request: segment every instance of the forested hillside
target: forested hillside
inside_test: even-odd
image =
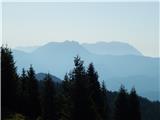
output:
[[[95,69],[93,63],[90,63],[87,68],[84,66],[84,62],[78,55],[74,59],[74,68],[68,73],[64,77],[64,81],[56,83],[48,72],[43,80],[38,81],[36,77],[36,72],[33,67],[35,65],[30,65],[30,68],[27,70],[23,69],[21,74],[18,74],[16,64],[12,55],[12,51],[6,47],[1,47],[1,80],[2,78],[1,86],[2,96],[1,94],[2,104],[2,115],[2,120],[160,120],[160,102],[152,102],[144,98],[138,96],[134,87],[128,92],[122,84],[118,92],[113,92],[109,91],[106,87],[107,83],[100,83],[98,73]]]
[[[65,41],[63,42],[51,42],[44,45],[40,46],[31,52],[28,53],[23,51],[13,50],[13,55],[16,62],[17,69],[18,73],[21,73],[21,69],[26,68],[32,63],[36,72],[41,73],[39,72],[46,73],[48,70],[52,74],[56,76],[61,79],[63,79],[65,73],[70,71],[70,70],[74,65],[72,61],[75,56],[78,55],[85,61],[84,65],[87,66],[91,62],[93,62],[95,67],[99,74],[99,79],[101,82],[104,80],[107,86],[107,88],[113,91],[117,91],[121,84],[125,85],[125,88],[129,89],[133,86],[136,86],[136,90],[138,94],[151,100],[160,100],[159,96],[158,87],[158,82],[160,79],[159,75],[160,73],[159,68],[159,64],[160,58],[154,58],[146,56],[141,55],[137,50],[130,45],[122,43],[115,44],[114,42],[106,44],[107,43],[95,44],[96,45],[88,44],[93,47],[95,51],[99,50],[99,53],[105,53],[103,54],[97,54],[90,51],[85,47],[81,44],[75,41]],[[129,48],[124,46],[130,46]],[[107,54],[108,51],[111,54]],[[119,54],[120,50],[122,52]],[[142,84],[145,83],[145,86]]]

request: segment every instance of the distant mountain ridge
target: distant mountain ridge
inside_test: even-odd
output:
[[[159,71],[159,63],[160,59],[158,58],[146,57],[147,56],[127,54],[128,55],[104,55],[96,54],[87,50],[85,47],[77,42],[71,41],[66,41],[64,42],[52,42],[39,47],[35,50],[33,52],[27,53],[20,51],[14,50],[13,53],[14,56],[16,61],[16,66],[17,64],[20,72],[23,67],[25,68],[29,68],[28,67],[31,63],[35,69],[37,73],[45,73],[48,71],[52,74],[60,78],[62,80],[65,74],[65,73],[70,71],[73,67],[73,60],[76,55],[78,55],[85,61],[84,65],[86,66],[87,65],[91,62],[93,62],[97,71],[98,71],[100,79],[102,82],[104,80],[108,89],[113,90],[117,90],[121,84],[125,85],[127,89],[129,89],[134,86],[135,86],[138,93],[153,100],[157,100],[160,95],[159,94],[158,87],[160,78],[159,77],[160,72]],[[153,93],[154,91],[154,96],[150,93]]]
[[[137,55],[142,56],[142,53],[135,48],[129,44],[127,43],[119,42],[113,41],[115,42],[105,42],[89,43],[85,43],[81,45],[89,51],[96,54],[105,55]]]
[[[41,46],[30,46],[28,47],[17,47],[13,49],[18,50],[29,53],[34,51],[35,50],[39,47]]]
[[[134,47],[131,45],[127,43],[119,42],[115,41],[111,42],[104,42],[100,41],[102,42],[91,43],[87,43],[79,44],[79,43],[75,41],[71,41],[67,40],[63,42],[50,42],[44,45],[45,46],[49,46],[47,47],[54,45],[65,45],[62,47],[66,47],[67,45],[71,45],[76,46],[81,45],[81,47],[84,47],[87,51],[95,54],[104,55],[138,55],[142,56],[143,54]],[[18,50],[23,51],[29,53],[27,52],[32,52],[41,47],[43,46],[30,46],[28,47],[16,47],[15,50]]]

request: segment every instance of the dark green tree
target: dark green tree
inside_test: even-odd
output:
[[[87,70],[87,78],[88,82],[87,80],[88,84],[87,82],[88,88],[87,86],[88,91],[90,112],[90,118],[92,118],[92,120],[102,119],[102,115],[103,103],[102,104],[103,100],[101,90],[101,89],[98,79],[98,74],[95,70],[93,63],[90,63]]]
[[[69,95],[71,88],[71,82],[68,75],[69,74],[65,74],[64,79],[62,83],[62,94],[67,94]],[[66,96],[67,96],[68,95],[66,95]]]
[[[19,101],[20,109],[20,113],[23,113],[24,115],[28,113],[26,112],[30,110],[27,109],[31,109],[27,107],[29,107],[29,98],[28,94],[29,96],[28,89],[28,81],[26,72],[24,68],[23,67],[19,82]]]
[[[58,119],[63,120],[72,120],[73,118],[72,114],[73,108],[73,102],[71,98],[72,88],[72,84],[71,77],[67,74],[65,74],[64,79],[62,82],[62,84],[61,93],[58,95],[57,100],[59,111],[58,115]]]
[[[101,115],[103,120],[108,120],[110,116],[109,117],[109,112],[110,110],[108,102],[107,91],[104,81],[102,83],[102,89],[101,87],[102,95],[102,106]]]
[[[129,110],[127,93],[124,87],[125,86],[121,86],[121,87],[116,100],[115,103],[114,116],[114,120],[129,120]]]
[[[2,119],[8,114],[12,113],[16,111],[17,111],[17,107],[16,107],[18,103],[17,102],[17,87],[18,76],[16,72],[16,68],[13,56],[11,50],[9,48],[5,47],[2,46],[1,49],[1,88],[2,86],[1,91],[1,98],[2,102],[1,100],[2,110]]]
[[[27,97],[28,104],[28,108],[27,112],[28,110],[28,116],[31,118],[29,119],[34,119],[38,117],[40,114],[40,109],[41,111],[40,106],[39,93],[38,82],[35,76],[35,72],[32,66],[32,64],[27,72],[27,90],[28,88],[27,92],[28,96]]]
[[[42,89],[41,98],[41,103],[42,119],[45,120],[56,120],[56,116],[55,101],[55,88],[54,83],[52,79],[49,74],[47,74],[43,81]]]
[[[87,120],[91,119],[89,117],[89,112],[88,114],[89,110],[88,98],[87,81],[85,69],[83,65],[83,61],[81,60],[79,56],[77,56],[76,58],[75,56],[74,62],[75,66],[73,71],[72,80],[74,80],[73,91],[73,95],[72,95],[74,107],[73,114],[73,119],[76,120]]]
[[[136,92],[135,88],[132,88],[132,89],[129,96],[129,100],[130,114],[130,120],[141,120],[141,116],[140,107],[139,98]]]
[[[27,90],[27,77],[25,69],[23,67],[22,72],[22,73],[20,77],[21,83],[22,95],[24,92],[24,95]]]

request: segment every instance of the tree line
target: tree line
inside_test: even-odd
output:
[[[98,73],[95,69],[93,63],[90,63],[87,68],[84,65],[84,60],[83,62],[79,56],[74,57],[74,68],[68,73],[64,76],[64,80],[60,83],[56,83],[51,77],[49,72],[43,80],[38,81],[36,78],[36,74],[32,64],[28,70],[23,69],[21,74],[18,76],[17,70],[11,49],[2,46],[1,49],[1,90],[2,120],[141,120],[141,116],[139,98],[134,87],[129,94],[122,84],[120,88],[113,105],[110,105],[108,94],[108,90],[107,90],[104,82],[100,83],[98,77]]]

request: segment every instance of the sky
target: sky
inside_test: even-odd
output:
[[[117,41],[129,43],[135,47],[140,51],[146,56],[157,57],[159,56],[159,4],[156,2],[80,2],[75,3],[73,2],[63,2],[59,3],[51,2],[26,2],[22,3],[16,2],[3,2],[2,5],[2,43],[7,44],[11,47],[24,46],[34,46],[46,44],[48,42],[57,41],[59,42],[67,40],[74,40],[82,43],[86,42],[91,43],[102,41],[110,42],[111,41]]]

